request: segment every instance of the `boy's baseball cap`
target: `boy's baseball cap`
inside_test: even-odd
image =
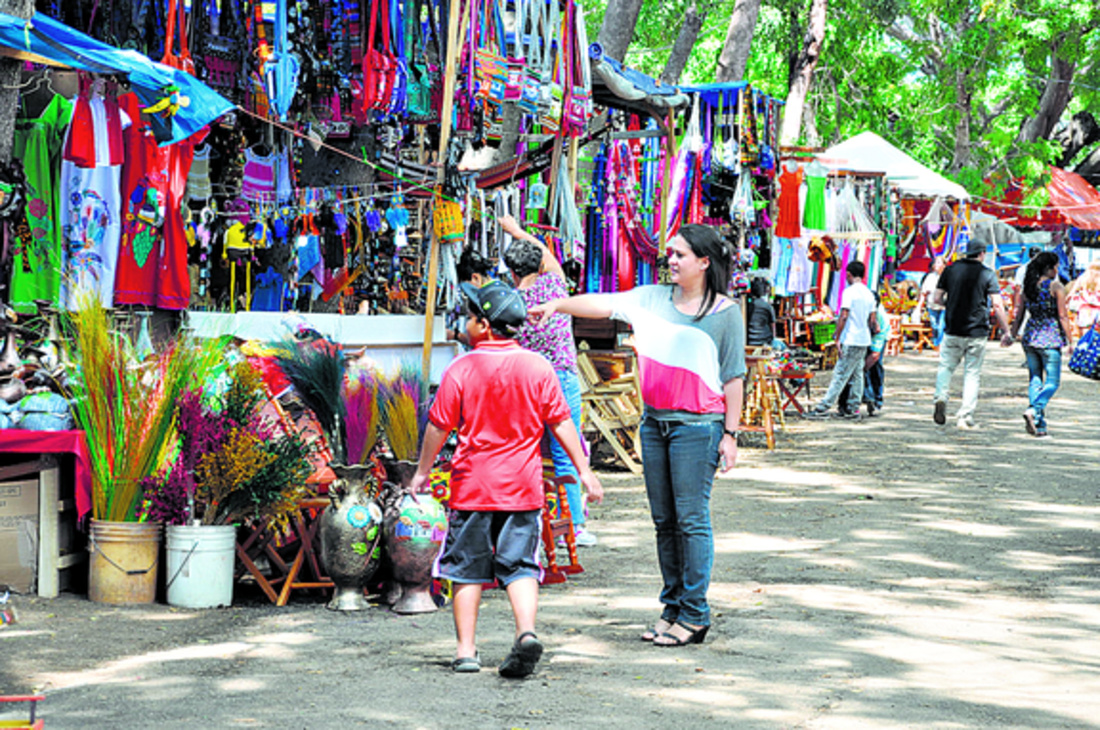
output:
[[[507,331],[514,331],[526,322],[527,308],[522,298],[516,290],[500,281],[492,280],[478,288],[469,282],[461,283],[462,291],[477,310],[497,328]]]

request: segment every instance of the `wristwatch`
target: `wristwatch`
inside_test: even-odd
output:
[[[724,434],[728,435],[732,437],[736,440],[738,436],[739,432],[736,430],[732,430],[724,427]]]

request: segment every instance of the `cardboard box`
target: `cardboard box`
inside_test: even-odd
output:
[[[30,593],[35,589],[38,548],[38,518],[39,504],[38,495],[39,483],[37,479],[0,482],[0,584],[7,584],[20,593]]]

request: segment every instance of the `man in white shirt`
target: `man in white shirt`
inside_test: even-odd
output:
[[[1035,258],[1043,249],[1037,246],[1033,246],[1028,249],[1027,259],[1018,266],[1014,276],[1014,283],[1018,291],[1023,288],[1026,271],[1031,260]]]
[[[841,299],[841,308],[834,337],[839,349],[839,355],[829,387],[823,399],[805,414],[806,418],[817,419],[828,417],[830,409],[834,406],[845,385],[851,384],[848,404],[841,404],[844,417],[859,421],[864,387],[863,368],[868,349],[878,328],[877,319],[874,315],[876,306],[873,294],[863,282],[866,266],[857,260],[848,264],[846,271],[846,287]]]

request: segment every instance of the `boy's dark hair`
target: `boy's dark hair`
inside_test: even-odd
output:
[[[472,280],[474,274],[478,274],[484,277],[491,276],[492,270],[492,266],[478,251],[471,247],[467,247],[463,251],[456,265],[456,273],[460,282],[467,282]]]
[[[861,261],[853,261],[848,264],[846,269],[847,273],[858,279],[862,280],[866,272],[866,267]]]
[[[770,283],[763,277],[753,277],[751,284],[750,292],[753,299],[760,299],[767,296],[771,288]]]

